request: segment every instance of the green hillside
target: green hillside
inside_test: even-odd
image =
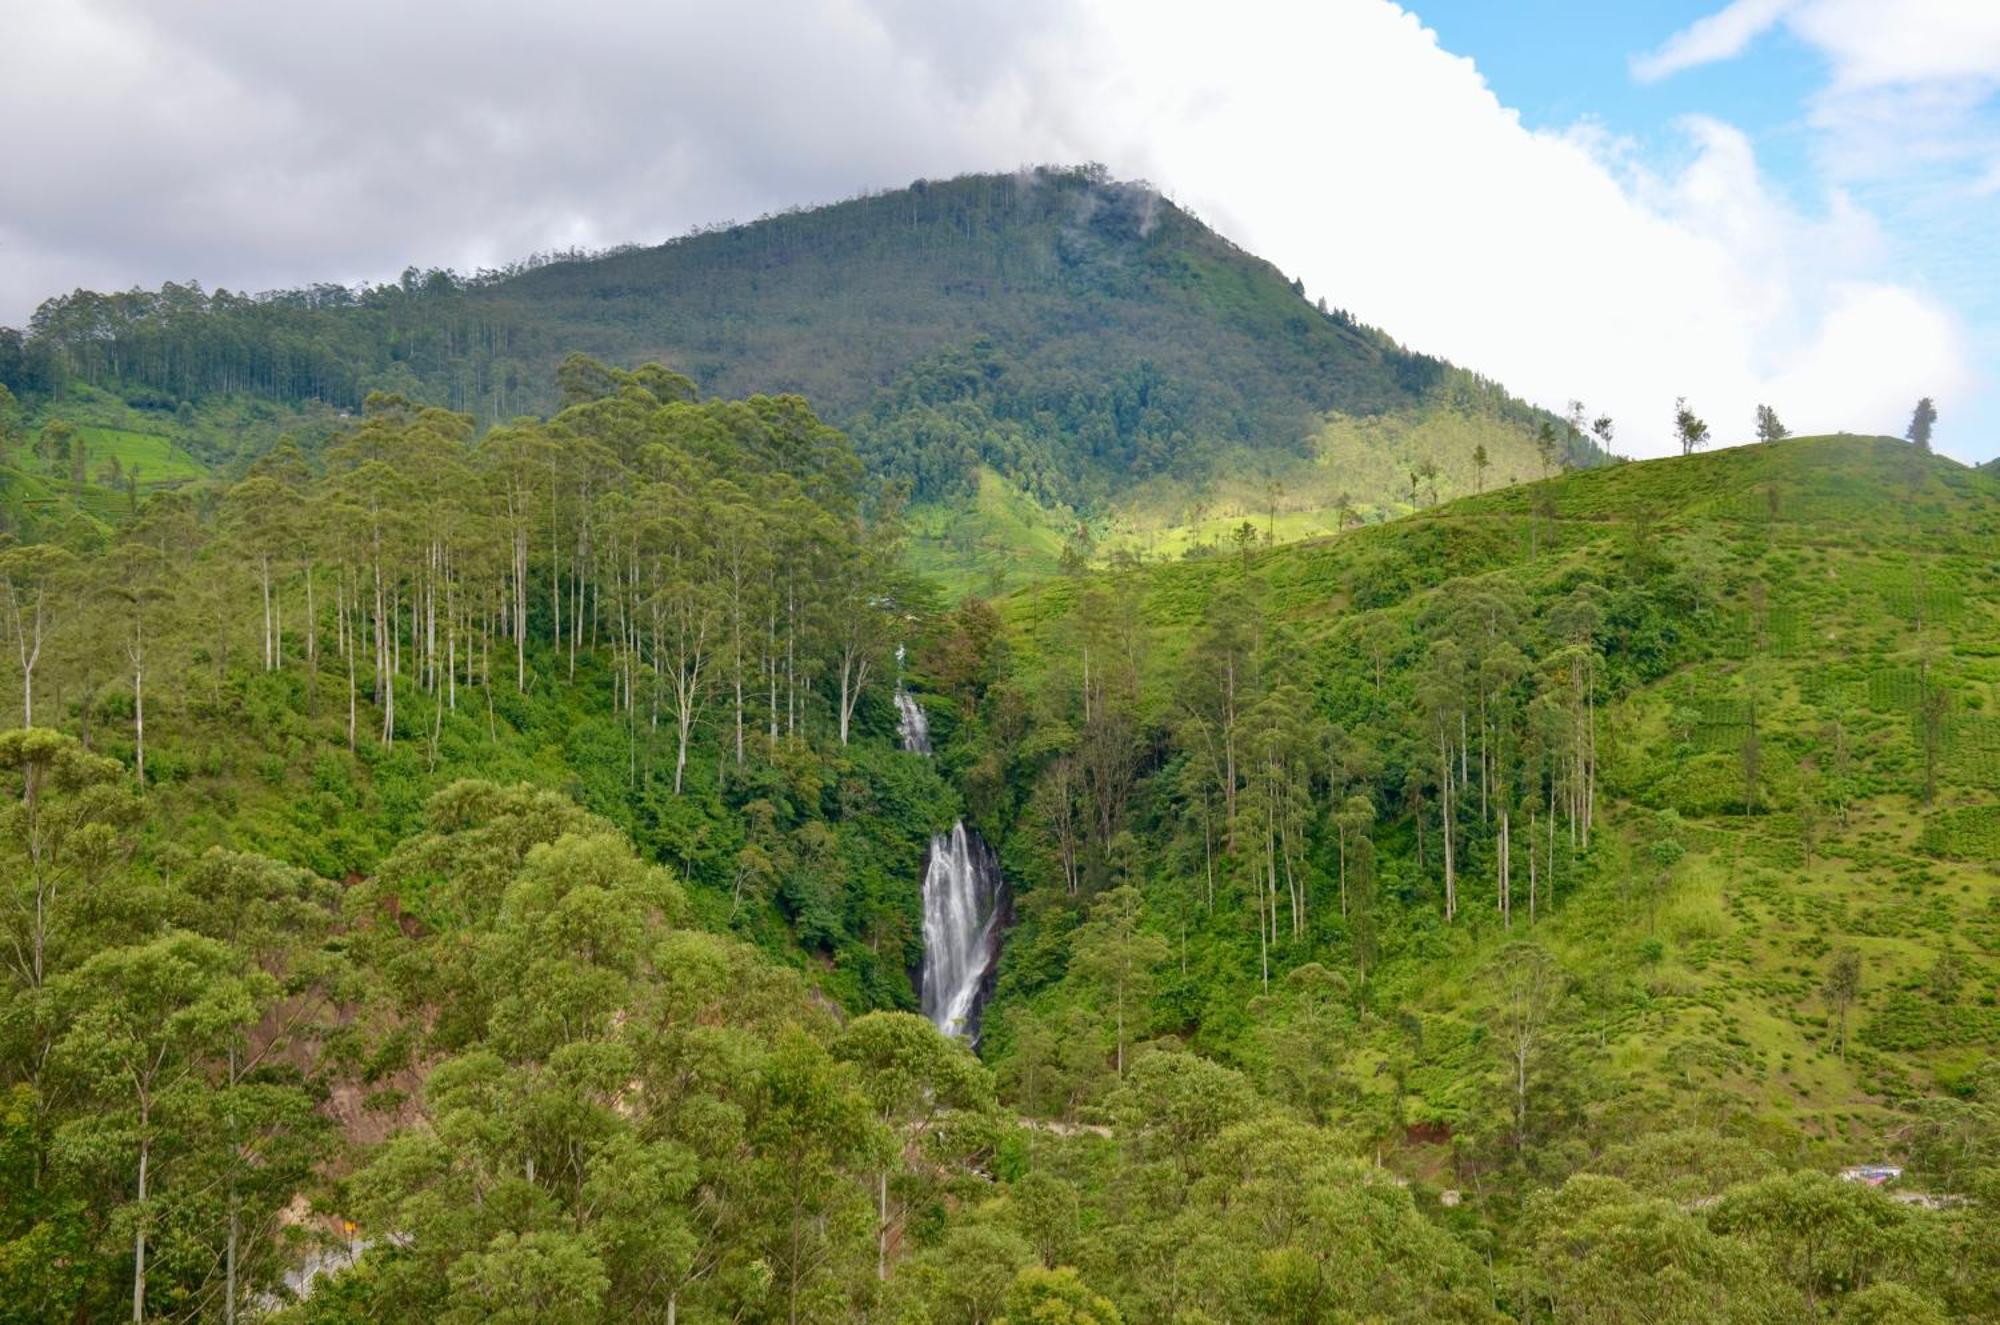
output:
[[[1214,540],[1247,485],[1287,487],[1291,535],[1325,528],[1342,490],[1368,511],[1407,505],[1407,464],[1430,458],[1453,472],[1439,495],[1473,490],[1468,456],[1481,441],[1496,455],[1490,481],[1531,474],[1532,433],[1548,419],[1472,373],[1403,347],[1338,310],[1310,305],[1291,281],[1152,190],[1087,169],[960,177],[697,233],[661,246],[557,258],[473,277],[411,271],[401,283],[359,292],[324,286],[251,298],[187,285],[125,294],[75,293],[42,306],[26,339],[0,345],[0,379],[26,400],[50,402],[71,382],[93,384],[158,417],[260,401],[305,409],[357,410],[374,389],[468,413],[481,425],[559,406],[556,365],[577,350],[619,365],[661,360],[716,396],[799,393],[851,437],[872,475],[904,482],[941,523],[982,522],[979,474],[992,471],[1049,512],[1076,510],[1099,522],[1110,545],[1172,549]],[[312,432],[280,418],[244,428],[237,453],[268,445],[278,431]],[[953,571],[963,585],[989,578],[1005,558],[957,556]],[[1587,464],[1600,457],[1586,439],[1563,436],[1564,458]],[[1348,464],[1358,438],[1395,454]]]
[[[1980,1320],[2000,1315],[2000,1098],[1994,713],[2000,713],[2000,483],[1888,440],[1814,439],[1562,476],[1423,509],[1285,548],[1237,538],[1169,563],[1073,555],[1075,530],[990,466],[978,474],[982,537],[1035,550],[1038,584],[956,604],[906,566],[951,535],[879,498],[847,439],[794,398],[702,399],[683,376],[570,362],[565,410],[482,433],[473,418],[382,396],[313,445],[277,446],[234,482],[146,491],[134,511],[0,551],[10,650],[0,708],[27,721],[0,738],[0,1320],[215,1317],[229,1300],[289,1322],[569,1319],[1021,1323]],[[977,1056],[917,1015],[928,843],[963,815],[1000,850],[1014,908]],[[1462,434],[1381,425],[1327,444],[1454,449]],[[897,685],[922,696],[936,757],[899,749]],[[1833,1178],[1838,1165],[1892,1159],[1909,1170],[1889,1192]],[[54,496],[39,453],[8,474],[8,499]],[[206,435],[176,409],[177,436],[94,415],[106,441]],[[283,1284],[307,1264],[326,1270],[301,1302]]]
[[[1241,1011],[1262,995],[1253,895],[1211,907],[1200,838],[1205,756],[1221,720],[1204,717],[1204,659],[1240,654],[1237,741],[1283,752],[1266,793],[1294,823],[1286,848],[1316,903],[1299,932],[1274,935],[1274,979],[1302,961],[1326,962],[1356,979],[1357,947],[1380,946],[1373,999],[1420,1008],[1459,1040],[1480,1022],[1479,972],[1510,933],[1496,913],[1496,787],[1534,814],[1521,786],[1561,782],[1550,761],[1572,678],[1561,659],[1583,657],[1596,679],[1600,839],[1571,854],[1567,810],[1553,864],[1558,904],[1539,935],[1593,992],[1604,1066],[1592,1110],[1670,1109],[1705,1098],[1859,1160],[1882,1144],[1905,1097],[1949,1085],[2000,1040],[1991,991],[2000,974],[2000,881],[2000,485],[1889,440],[1812,439],[1618,467],[1460,501],[1406,520],[1296,547],[1044,587],[1004,601],[1016,684],[1058,748],[1086,757],[1077,653],[1089,639],[1119,664],[1139,758],[1111,834],[1083,841],[1087,875],[1146,878],[1149,904],[1169,925],[1199,924],[1205,955],[1202,988],[1161,997],[1160,1016],[1197,1044],[1254,1065],[1255,1037]],[[1457,845],[1463,916],[1441,925],[1438,761],[1424,713],[1482,703],[1512,726],[1472,734],[1507,753],[1459,790],[1482,799]],[[1338,805],[1358,792],[1380,822],[1385,914],[1361,937],[1333,904]],[[1035,769],[1012,765],[986,808],[997,829],[1022,814],[1012,862],[1024,881],[1052,879]],[[1847,1058],[1835,1056],[1817,986],[1828,952],[1853,946],[1869,972]],[[1381,1105],[1463,1129],[1477,1122],[1468,1063]],[[1051,967],[1024,954],[1003,982],[1003,996],[1037,1007]],[[1963,968],[1964,1001],[1927,1002],[1925,976],[1943,959]],[[1059,942],[1061,926],[1028,907],[1018,949]],[[1425,866],[1411,859],[1420,820],[1433,837]],[[1347,1088],[1373,1094],[1364,1053]]]
[[[1741,1179],[1732,1154],[1810,1168],[1905,1162],[1919,1191],[1985,1191],[1934,1148],[1944,1117],[1977,1117],[1987,1157],[2000,1131],[2000,483],[1888,439],[1809,438],[1574,474],[1296,546],[1050,583],[1001,600],[1005,653],[982,685],[942,684],[929,698],[944,757],[1003,853],[1019,894],[985,1051],[1003,1077],[1063,1118],[1118,1117],[1119,1083],[1082,1046],[1122,1046],[1125,1056],[1194,1051],[1343,1134],[1407,1181],[1460,1202],[1446,1222],[1497,1231],[1508,1276],[1550,1274],[1531,1214],[1550,1200],[1633,1201],[1633,1143],[1692,1147],[1651,1190],[1713,1196]],[[1117,922],[1152,945],[1127,984],[1081,936]],[[1114,1029],[1103,1007],[1120,990],[1137,997]],[[1107,1263],[1097,1283],[1142,1271]]]

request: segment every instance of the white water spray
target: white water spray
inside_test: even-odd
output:
[[[976,1040],[978,1015],[985,980],[998,953],[1002,882],[996,859],[986,844],[960,821],[950,833],[932,838],[922,890],[924,949],[921,995],[922,1012],[944,1033]]]
[[[915,698],[899,686],[895,691],[894,698],[899,714],[898,733],[902,748],[906,751],[929,756],[932,752],[929,741],[927,716]]]
[[[924,952],[920,983],[921,1012],[944,1033],[975,1041],[987,978],[997,959],[1004,916],[1005,884],[993,852],[977,833],[960,821],[949,833],[933,836],[928,850],[922,888]],[[899,686],[894,695],[899,714],[898,734],[904,751],[930,756],[927,715],[917,700]]]

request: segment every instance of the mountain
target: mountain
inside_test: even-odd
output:
[[[0,345],[0,382],[44,400],[68,381],[86,382],[166,419],[190,401],[193,428],[210,402],[248,398],[352,412],[377,389],[471,414],[482,424],[559,405],[555,368],[572,351],[621,365],[660,359],[718,397],[798,392],[851,436],[872,474],[909,483],[931,565],[964,573],[974,562],[1007,566],[1020,552],[1046,570],[1081,523],[1094,550],[1174,551],[1222,538],[1260,512],[1262,530],[1296,536],[1330,528],[1343,493],[1359,517],[1436,501],[1440,485],[1409,476],[1431,463],[1448,473],[1441,495],[1473,490],[1472,447],[1485,445],[1490,462],[1477,483],[1543,473],[1533,434],[1549,419],[1474,374],[1405,348],[1339,310],[1309,305],[1297,285],[1147,186],[1113,181],[1097,169],[1045,170],[938,181],[691,235],[664,245],[545,260],[471,278],[411,270],[400,283],[356,291],[330,285],[254,297],[177,285],[126,294],[73,293],[38,309],[25,340]],[[1559,458],[1586,464],[1602,457],[1564,429]],[[1011,503],[1026,527],[988,518]]]

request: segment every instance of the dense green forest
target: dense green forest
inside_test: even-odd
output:
[[[0,1319],[1075,1322],[2000,1320],[2000,968],[2000,483],[1885,439],[1808,439],[1551,477],[1285,548],[1248,537],[1196,557],[1070,571],[996,600],[948,596],[906,569],[904,496],[796,395],[717,399],[657,364],[622,371],[579,356],[560,363],[550,416],[499,425],[389,392],[215,481],[192,451],[142,453],[188,473],[113,486],[142,444],[106,428],[16,455],[16,541],[0,553],[1,689],[6,971],[0,1026]],[[1016,916],[976,1055],[915,1014],[925,844],[963,815],[999,847]],[[897,748],[897,686],[929,712],[935,759]],[[1832,1174],[1885,1159],[1905,1172],[1884,1190]]]
[[[408,271],[400,282],[357,289],[326,285],[254,296],[181,284],[121,293],[76,292],[41,305],[25,332],[0,335],[0,385],[39,408],[81,385],[108,393],[140,415],[139,431],[167,430],[247,460],[289,430],[309,453],[330,431],[325,421],[379,391],[472,416],[479,428],[558,407],[551,374],[564,355],[580,350],[612,363],[668,362],[710,396],[798,393],[851,437],[871,476],[904,480],[914,501],[957,528],[925,540],[937,570],[1003,569],[1022,542],[978,519],[981,474],[994,474],[1032,506],[1031,529],[1061,541],[1078,525],[1126,513],[1146,527],[1183,528],[1242,503],[1210,490],[1228,476],[1265,486],[1289,486],[1288,508],[1330,515],[1340,494],[1383,514],[1405,497],[1404,465],[1388,476],[1313,472],[1326,421],[1461,419],[1519,478],[1530,478],[1535,429],[1551,419],[1474,374],[1405,348],[1339,310],[1312,306],[1292,282],[1151,189],[1088,168],[960,177],[696,233],[657,247],[562,255],[479,275]],[[1558,429],[1564,460],[1592,464],[1603,454],[1584,429]],[[1470,456],[1471,442],[1442,455],[1421,447],[1406,467]],[[1154,489],[1133,506],[1131,488],[1151,482]]]

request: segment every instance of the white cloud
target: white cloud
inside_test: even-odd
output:
[[[1645,82],[1742,54],[1757,37],[1780,25],[1827,61],[1828,81],[1811,99],[1808,120],[1819,133],[1819,156],[1835,175],[1853,178],[1880,178],[1956,164],[2000,171],[2000,136],[1977,115],[2000,88],[2000,0],[1738,0],[1670,37],[1658,50],[1631,60],[1634,76]]]
[[[1735,0],[1724,9],[1699,20],[1669,38],[1658,50],[1631,60],[1632,74],[1641,81],[1652,82],[1694,67],[1738,56],[1758,37],[1773,29],[1798,0]]]
[[[1227,16],[1192,0],[1055,0],[939,7],[913,0],[689,0],[654,5],[576,0],[556,17],[532,0],[357,0],[312,8],[219,0],[18,0],[30,40],[0,43],[0,119],[39,126],[18,138],[0,211],[0,318],[73,281],[103,287],[192,276],[237,287],[391,275],[408,262],[490,263],[552,245],[658,238],[688,226],[960,171],[1089,158],[1153,180],[1236,240],[1412,346],[1451,357],[1551,406],[1577,394],[1619,418],[1622,449],[1663,452],[1673,397],[1686,393],[1725,440],[1748,434],[1754,404],[1768,400],[1795,429],[1899,429],[1915,394],[1951,399],[1971,382],[1960,328],[1932,297],[1882,280],[1875,225],[1838,194],[1819,216],[1800,215],[1766,187],[1748,142],[1722,124],[1691,120],[1684,168],[1653,174],[1601,132],[1531,133],[1495,98],[1470,62],[1442,50],[1417,19],[1383,0],[1242,0]]]
[[[1992,262],[1991,234],[2000,221],[1991,201],[2000,190],[2000,3],[1995,0],[1738,0],[1669,38],[1657,51],[1632,61],[1634,75],[1646,80],[1741,54],[1760,34],[1778,26],[1825,61],[1825,80],[1804,105],[1811,157],[1823,179],[1868,199],[1896,241],[1888,269],[1924,272],[1976,316],[1973,330],[1986,360],[2000,335],[2000,288]],[[1967,447],[1995,445],[1991,437],[1969,440],[1969,433],[2000,427],[2000,384],[1988,379],[1960,399],[1968,408]],[[1816,357],[1838,356],[1841,337],[1812,342]],[[1896,316],[1876,303],[1885,333]],[[1904,345],[1926,343],[1925,336],[1904,336]]]
[[[1882,246],[1872,221],[1838,194],[1819,218],[1798,215],[1768,187],[1742,134],[1710,120],[1688,122],[1689,163],[1668,177],[1635,169],[1622,145],[1596,133],[1532,133],[1498,102],[1470,63],[1443,52],[1416,20],[1385,4],[1294,7],[1254,2],[1223,32],[1168,18],[1137,0],[1116,31],[1120,65],[1141,72],[1128,99],[1089,107],[1101,127],[1139,149],[1138,165],[1209,217],[1226,216],[1232,236],[1305,279],[1309,288],[1418,346],[1479,368],[1546,405],[1581,396],[1619,419],[1621,445],[1649,455],[1667,451],[1673,398],[1686,393],[1725,439],[1748,437],[1757,403],[1771,402],[1796,430],[1898,430],[1916,394],[1952,395],[1970,384],[1960,330],[1947,310],[1915,290],[1860,294]],[[1883,317],[1871,336],[1864,314]]]
[[[1847,90],[1900,83],[1972,80],[1990,84],[2000,80],[2000,7],[1989,0],[1808,0],[1791,12],[1786,22],[1797,34],[1826,54],[1833,63],[1836,86]]]
[[[1740,56],[1754,40],[1782,24],[1830,61],[1835,86],[1847,90],[1901,83],[1967,80],[1991,82],[2000,77],[2000,6],[1989,0],[1736,0],[1669,37],[1656,51],[1632,59],[1634,76],[1649,82],[1695,67]]]

